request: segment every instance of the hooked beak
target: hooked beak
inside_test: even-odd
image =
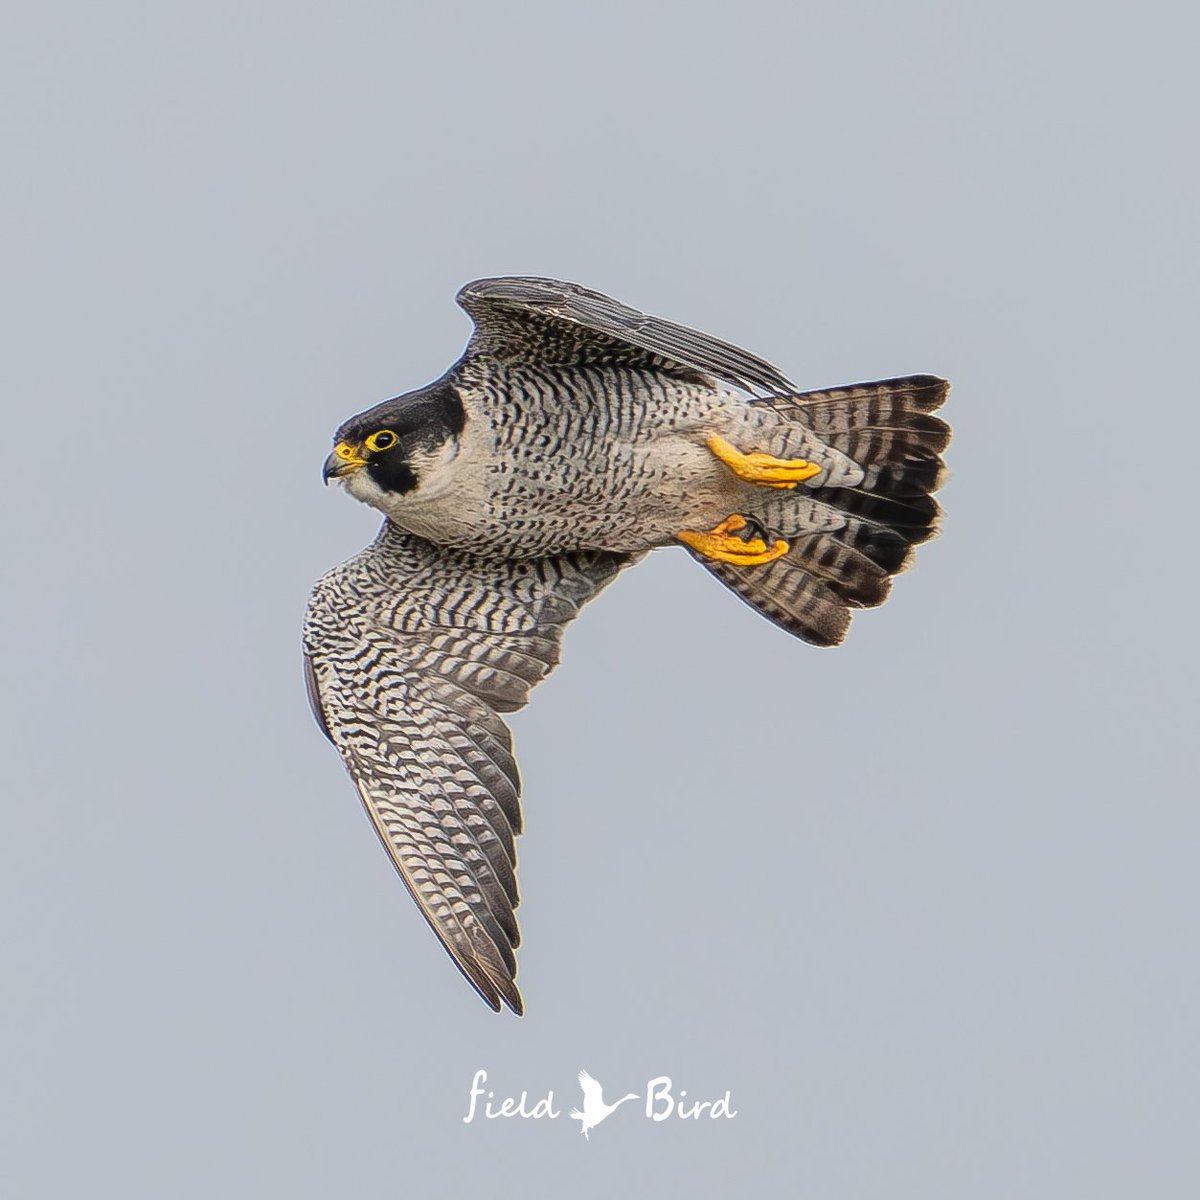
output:
[[[323,480],[327,485],[331,478],[340,477],[366,466],[367,460],[361,453],[362,448],[353,446],[346,442],[339,442],[327,458],[323,466]]]

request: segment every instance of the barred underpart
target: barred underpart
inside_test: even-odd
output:
[[[498,714],[523,707],[531,690],[558,662],[563,629],[583,604],[616,576],[626,557],[600,552],[583,552],[557,559],[489,560],[441,549],[386,524],[374,544],[321,579],[314,589],[307,612],[304,642],[315,712],[346,764],[373,824],[415,901],[457,966],[491,1007],[524,1011],[515,980],[518,941],[515,836],[521,831],[520,782],[509,730]]]
[[[457,297],[476,325],[462,358],[436,382],[363,411],[341,425],[325,473],[388,518],[375,543],[319,581],[310,600],[304,637],[306,680],[316,719],[340,754],[384,846],[424,916],[460,970],[492,1009],[523,1010],[516,974],[518,884],[514,841],[521,830],[520,779],[504,714],[519,708],[558,661],[564,627],[620,570],[653,548],[685,542],[706,569],[767,618],[803,640],[828,647],[843,640],[854,609],[879,605],[919,545],[936,532],[948,426],[936,416],[948,384],[932,376],[912,376],[804,394],[772,364],[728,342],[644,313],[574,284],[538,278],[499,278],[469,283]],[[766,467],[798,472],[796,486],[772,487]]]

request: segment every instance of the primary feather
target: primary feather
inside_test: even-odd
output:
[[[518,709],[558,660],[564,626],[626,565],[685,531],[708,530],[733,513],[744,515],[745,536],[786,542],[773,562],[737,566],[694,551],[709,571],[774,623],[809,642],[830,646],[845,637],[852,609],[880,604],[916,546],[934,534],[940,510],[930,494],[939,486],[949,428],[933,414],[945,398],[946,382],[922,375],[803,394],[771,363],[710,335],[643,313],[576,284],[537,278],[496,278],[469,283],[457,297],[476,325],[462,358],[438,381],[353,416],[340,427],[324,472],[388,518],[376,542],[315,585],[305,625],[305,679],[317,720],[342,757],[377,832],[422,913],[462,973],[491,1007],[524,1008],[515,980],[518,941],[515,836],[521,832],[520,781],[503,713]],[[783,491],[738,478],[711,451],[712,436],[747,452],[811,464],[804,485]],[[584,1096],[600,1096],[599,1084],[583,1071]]]

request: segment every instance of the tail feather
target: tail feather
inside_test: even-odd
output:
[[[892,527],[874,523],[847,514],[844,526],[840,533],[840,541],[858,550],[891,575],[902,572],[911,562],[915,544],[901,532]]]
[[[938,489],[942,475],[941,453],[951,439],[949,425],[930,414],[944,402],[948,389],[947,382],[932,376],[913,376],[899,379],[853,385],[846,388],[805,393],[794,397],[777,397],[767,401],[779,414],[808,428],[827,444],[850,457],[864,469],[863,489],[893,497],[925,495]]]
[[[891,530],[903,537],[911,545],[917,545],[935,535],[941,508],[931,495],[897,496],[854,488],[824,488],[813,490],[812,495],[840,512],[843,518],[855,518],[858,523]]]
[[[828,585],[792,562],[790,554],[765,564],[753,567],[742,567],[720,562],[705,562],[708,569],[740,597],[778,626],[810,643],[822,646],[832,646],[842,642],[850,622],[849,609]]]
[[[872,607],[883,602],[890,589],[891,573],[864,552],[833,535],[819,534],[801,539],[793,548],[791,564],[825,583],[838,599],[850,607]]]
[[[863,479],[858,487],[798,487],[794,493],[775,492],[754,515],[766,533],[790,541],[788,553],[769,563],[747,567],[701,560],[716,577],[776,624],[808,642],[826,647],[841,642],[849,626],[850,609],[880,605],[889,593],[892,576],[909,566],[914,548],[935,535],[941,510],[932,496],[945,476],[941,454],[951,438],[949,426],[930,414],[943,403],[949,384],[932,376],[916,376],[762,401],[790,422],[804,427],[862,467]]]
[[[946,380],[930,375],[913,375],[797,394],[767,398],[764,402],[782,413],[790,409],[805,409],[804,423],[831,445],[834,438],[870,428],[907,428],[914,425],[914,416],[935,412],[944,402],[950,386]],[[940,448],[944,449],[948,441],[948,427],[935,417],[934,422],[946,435]]]

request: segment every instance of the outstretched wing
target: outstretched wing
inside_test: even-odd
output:
[[[377,831],[415,901],[457,966],[491,1007],[499,1012],[502,999],[518,1015],[524,1007],[515,982],[518,934],[514,836],[521,831],[520,784],[509,731],[498,714],[523,707],[531,689],[557,664],[564,627],[588,599],[613,578],[629,557],[605,552],[580,552],[551,559],[495,560],[445,550],[386,525],[369,548],[320,579],[310,597],[305,626],[306,676],[316,718],[341,755]]]
[[[602,1085],[584,1069],[578,1073],[578,1079],[583,1093],[585,1110],[597,1104],[603,1105]]]
[[[503,277],[473,281],[461,289],[456,300],[472,317],[477,328],[466,349],[466,357],[486,355],[538,361],[555,365],[612,362],[640,363],[671,371],[712,376],[748,391],[765,393],[796,392],[796,387],[771,364],[735,346],[698,331],[638,311],[606,296],[572,283],[540,278]]]

